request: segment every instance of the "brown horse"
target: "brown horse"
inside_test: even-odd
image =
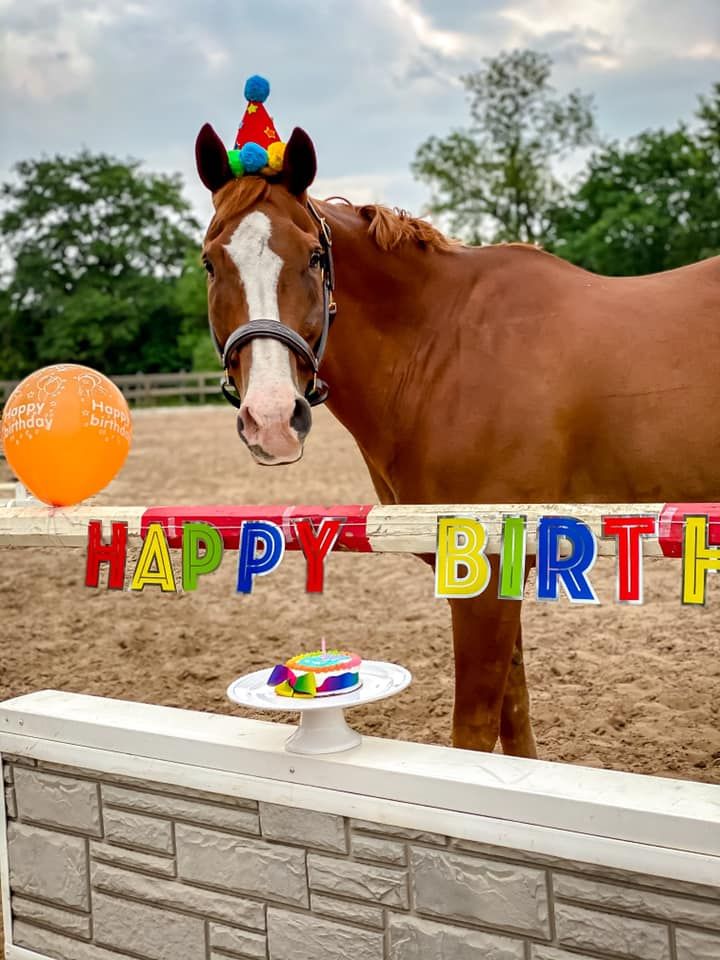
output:
[[[331,226],[337,315],[328,339],[321,374],[329,385],[328,408],[355,437],[382,503],[706,501],[719,498],[720,468],[714,446],[720,436],[720,258],[654,276],[627,279],[596,276],[532,247],[517,244],[472,248],[450,242],[426,222],[379,207],[309,201],[306,192],[316,172],[315,150],[307,134],[296,128],[287,145],[283,170],[274,180],[232,176],[222,142],[207,124],[198,135],[196,154],[200,177],[213,194],[215,213],[205,238],[204,257],[209,274],[209,318],[219,348],[248,320],[274,321],[268,336],[239,339],[226,356],[227,375],[239,394],[238,431],[259,464],[287,463],[299,458],[311,422],[309,400],[318,399],[313,374],[313,347],[321,337],[331,283],[323,221]],[[492,751],[499,734],[505,753],[536,756],[522,653],[520,604],[498,599],[495,582],[479,598],[450,600],[456,668],[453,741],[456,746]]]

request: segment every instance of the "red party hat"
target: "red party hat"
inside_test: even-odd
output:
[[[270,89],[268,81],[261,76],[253,75],[246,82],[244,91],[248,104],[238,130],[233,149],[228,152],[231,169],[236,176],[241,176],[245,173],[277,173],[282,167],[285,144],[281,141],[274,124],[264,105]]]
[[[248,79],[245,86],[245,96],[249,102],[237,133],[234,148],[239,150],[247,143],[255,143],[266,149],[273,143],[281,140],[278,134],[273,121],[264,106],[264,102],[269,92],[269,84],[263,77],[253,76]]]

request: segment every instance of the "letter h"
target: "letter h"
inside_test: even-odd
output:
[[[127,538],[127,522],[113,522],[111,526],[112,530],[110,544],[103,543],[102,534],[102,525],[100,521],[95,520],[89,522],[85,585],[98,588],[100,564],[105,562],[109,563],[108,582],[108,588],[123,590],[125,577]]]

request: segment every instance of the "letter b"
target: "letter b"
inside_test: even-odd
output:
[[[489,583],[491,572],[490,564],[484,552],[487,542],[487,535],[484,525],[475,519],[454,517],[439,517],[438,522],[436,564],[435,596],[440,598],[473,597],[482,593]],[[465,567],[465,573],[461,572],[461,567]]]

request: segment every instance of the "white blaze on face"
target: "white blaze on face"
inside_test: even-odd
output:
[[[246,216],[237,227],[227,245],[228,251],[239,272],[244,289],[248,307],[248,319],[267,319],[280,321],[277,291],[278,280],[283,263],[281,259],[269,246],[271,231],[271,222],[266,214],[256,211]],[[293,382],[288,348],[274,339],[258,338],[251,341],[252,359],[246,397],[248,401],[261,392],[268,400],[286,398],[290,387],[295,401],[296,389]]]
[[[294,462],[302,455],[303,439],[293,425],[296,405],[301,398],[292,375],[289,349],[277,341],[267,338],[252,339],[245,349],[251,351],[248,383],[239,413],[238,429],[257,461],[265,464]],[[279,321],[278,281],[283,264],[281,259],[270,247],[271,223],[267,215],[255,210],[245,217],[235,230],[227,246],[228,253],[236,266],[245,291],[249,320],[264,319]]]

